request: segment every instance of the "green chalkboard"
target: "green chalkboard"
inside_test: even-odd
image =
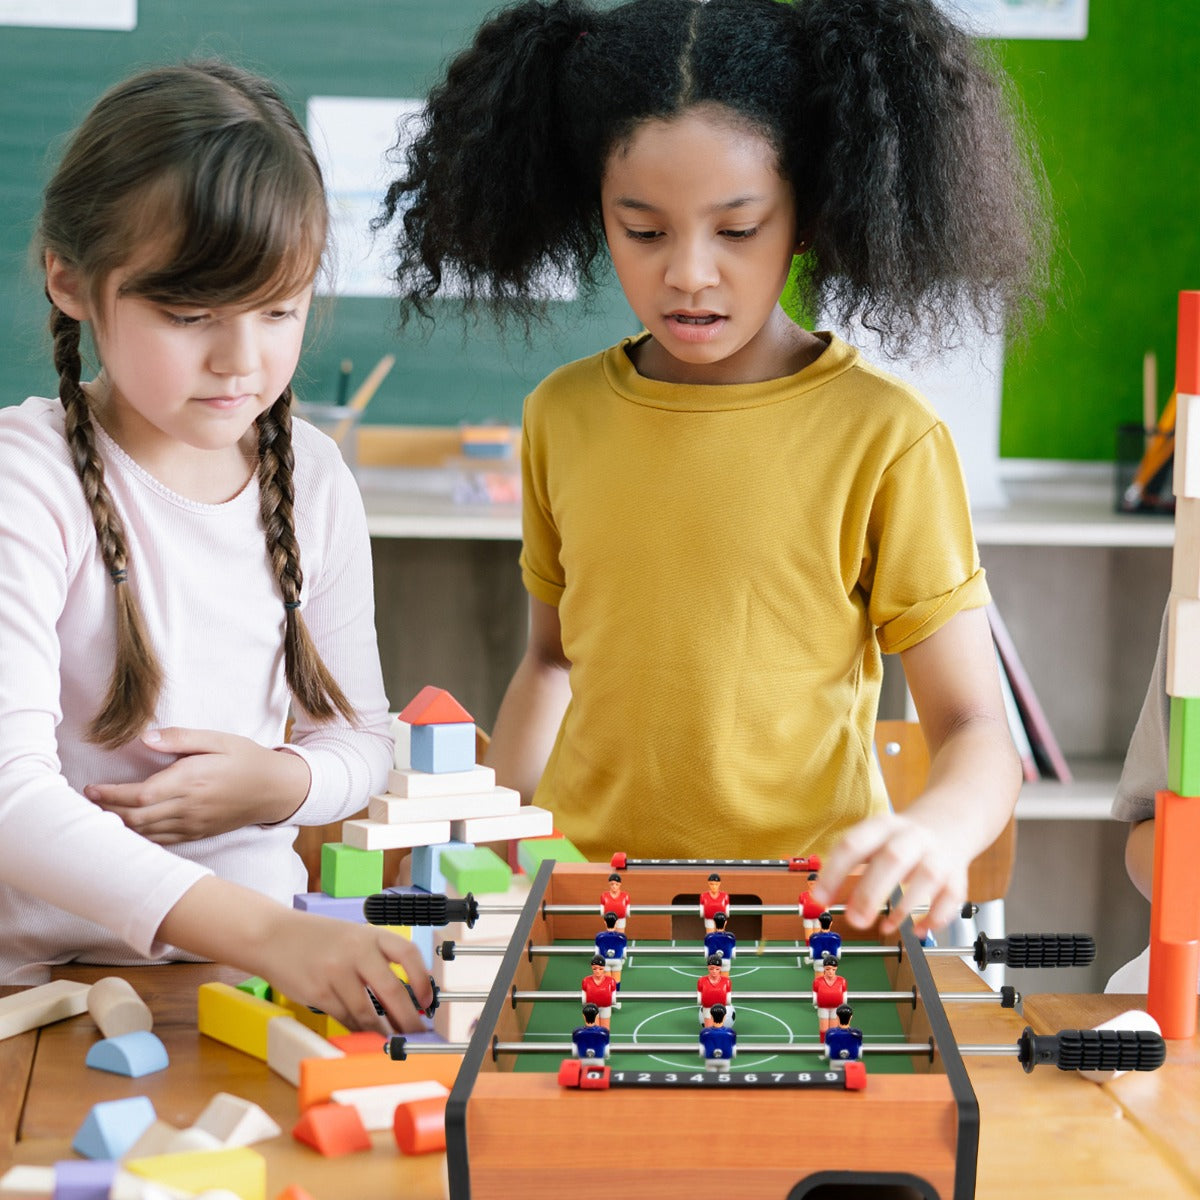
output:
[[[190,57],[218,54],[279,82],[301,119],[310,96],[423,97],[444,61],[467,40],[480,20],[497,6],[490,0],[152,0],[139,0],[137,29],[129,33],[0,27],[0,403],[17,403],[29,394],[52,394],[55,386],[40,278],[27,256],[42,189],[66,137],[104,88],[140,67]],[[296,391],[305,399],[333,401],[342,359],[352,360],[356,385],[384,353],[395,353],[397,364],[373,400],[365,419],[372,423],[455,424],[462,420],[518,419],[524,394],[555,366],[607,346],[637,326],[614,283],[588,303],[554,303],[549,323],[527,343],[517,330],[504,339],[485,325],[465,330],[459,320],[440,321],[430,334],[415,325],[398,335],[395,306],[389,299],[345,298],[323,300],[325,310],[313,326]]]
[[[1200,129],[1194,102],[1200,59],[1200,3],[1190,0],[1092,0],[1086,41],[1004,43],[999,49],[1030,112],[1046,161],[1061,223],[1062,301],[1006,363],[1000,447],[1003,456],[1102,460],[1111,457],[1115,425],[1140,419],[1142,353],[1157,351],[1164,398],[1174,369],[1174,304],[1179,289],[1200,286]],[[39,196],[59,143],[103,88],[139,66],[207,53],[223,55],[279,80],[301,114],[310,95],[422,96],[445,59],[465,42],[493,0],[140,0],[138,29],[128,34],[0,27],[0,404],[53,388],[43,298],[26,254]],[[297,388],[306,399],[333,399],[340,360],[352,359],[357,381],[384,352],[396,353],[397,364],[367,413],[371,423],[445,424],[495,417],[516,420],[525,391],[555,365],[607,345],[635,326],[615,284],[589,304],[558,304],[552,321],[527,344],[517,332],[502,340],[485,325],[465,332],[458,320],[443,320],[429,337],[417,331],[396,335],[393,304],[383,299],[338,299],[314,335]]]

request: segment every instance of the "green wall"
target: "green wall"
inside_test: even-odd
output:
[[[1200,122],[1196,116],[1200,58],[1200,3],[1195,0],[1091,0],[1089,39],[1083,42],[1008,42],[1000,49],[1033,118],[1055,193],[1061,232],[1062,298],[1006,366],[1000,452],[1007,457],[1110,459],[1115,424],[1140,419],[1142,353],[1157,350],[1164,396],[1174,370],[1174,304],[1178,289],[1200,286]],[[280,80],[301,113],[309,95],[412,96],[422,95],[440,66],[495,4],[486,0],[140,0],[138,29],[130,34],[0,28],[0,403],[54,389],[40,284],[25,257],[41,189],[62,139],[105,86],[142,65],[203,53],[225,55]],[[391,302],[368,299],[335,300],[311,341],[297,389],[305,399],[332,399],[340,360],[353,359],[356,382],[384,352],[394,351],[399,361],[369,410],[368,421],[443,424],[495,416],[516,420],[524,392],[553,366],[608,344],[634,325],[616,286],[609,286],[590,307],[558,304],[553,321],[528,346],[516,332],[505,341],[484,326],[464,332],[459,322],[445,321],[429,336],[414,327],[397,338]]]

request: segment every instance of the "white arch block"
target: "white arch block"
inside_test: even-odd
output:
[[[200,1130],[216,1139],[221,1146],[228,1147],[245,1146],[279,1136],[282,1129],[258,1104],[232,1094],[222,1092],[214,1095],[191,1128]]]
[[[105,1039],[136,1032],[150,1032],[154,1024],[151,1011],[128,981],[118,976],[111,976],[100,979],[92,985],[87,997],[87,1009]]]

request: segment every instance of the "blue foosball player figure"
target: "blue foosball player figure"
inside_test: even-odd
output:
[[[837,1006],[836,1013],[838,1025],[827,1030],[825,1036],[825,1054],[831,1062],[857,1060],[861,1058],[863,1035],[861,1029],[849,1025],[854,1013],[852,1007],[847,1004]]]
[[[619,918],[615,912],[609,911],[604,914],[605,929],[595,936],[596,953],[604,958],[607,972],[617,985],[619,991],[622,971],[625,959],[628,940],[627,936],[616,928]]]
[[[578,1058],[603,1063],[607,1058],[610,1039],[610,1031],[599,1024],[600,1009],[596,1004],[588,1002],[582,1006],[582,1014],[585,1024],[572,1031],[573,1055]]]
[[[712,1024],[701,1029],[699,1035],[699,1047],[707,1068],[711,1070],[719,1070],[727,1068],[736,1054],[736,1033],[734,1029],[723,1025],[726,1015],[725,1006],[719,1003],[713,1005],[711,1009]]]
[[[836,958],[841,955],[842,937],[831,929],[833,917],[829,911],[823,911],[819,918],[820,930],[808,939],[809,959],[814,965],[814,970],[818,971],[825,955],[828,954]]]
[[[704,943],[706,962],[710,956],[715,955],[721,959],[721,969],[724,974],[729,975],[736,948],[736,937],[727,930],[727,914],[718,910],[713,917],[715,928],[713,932],[706,934]]]

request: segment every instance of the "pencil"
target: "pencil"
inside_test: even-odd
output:
[[[1154,433],[1149,437],[1146,448],[1132,481],[1123,496],[1122,507],[1128,510],[1136,509],[1140,504],[1147,488],[1169,462],[1174,452],[1174,435],[1177,393],[1173,390],[1156,424]]]
[[[359,414],[363,411],[394,364],[395,360],[393,355],[388,354],[382,357],[345,406],[347,414],[330,433],[334,441],[340,443],[353,426]]]

